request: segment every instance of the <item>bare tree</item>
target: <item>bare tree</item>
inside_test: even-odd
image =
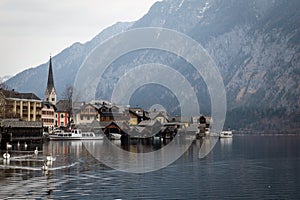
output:
[[[68,127],[70,127],[71,123],[71,117],[73,112],[71,111],[73,110],[72,103],[73,95],[74,91],[74,87],[70,85],[66,85],[66,86],[61,96],[64,101],[65,112],[66,111],[68,115]]]
[[[2,80],[4,79],[0,77],[0,89],[7,90],[9,90],[9,86]]]

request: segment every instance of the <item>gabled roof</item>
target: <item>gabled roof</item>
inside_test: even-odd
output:
[[[38,97],[33,93],[20,93],[13,90],[6,90],[0,89],[0,91],[5,97],[6,98],[22,99],[35,100],[42,100]]]
[[[67,112],[70,105],[68,104],[70,104],[69,100],[61,100],[57,102],[56,105],[56,111],[59,112]]]
[[[150,126],[159,125],[161,126],[162,125],[159,121],[155,120],[144,120],[142,121],[137,125],[142,127],[146,126]]]
[[[166,115],[161,112],[150,112],[149,114],[149,118],[152,119],[156,119],[158,117],[162,117],[166,119],[168,122],[169,120],[169,119],[168,115]]]

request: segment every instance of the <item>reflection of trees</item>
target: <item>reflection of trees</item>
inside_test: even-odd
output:
[[[0,79],[0,89],[6,90],[10,90],[9,89],[8,85],[4,82],[3,83],[3,79],[1,77]]]

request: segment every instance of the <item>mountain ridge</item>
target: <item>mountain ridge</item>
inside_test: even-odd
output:
[[[300,88],[298,84],[300,80],[300,15],[298,11],[300,7],[300,2],[296,0],[247,0],[243,1],[235,0],[206,0],[202,1],[194,0],[174,0],[156,2],[150,9],[148,13],[135,22],[116,24],[98,35],[99,39],[95,38],[84,44],[75,43],[53,58],[54,74],[56,87],[71,84],[81,63],[91,50],[98,45],[103,39],[130,29],[146,27],[163,27],[179,31],[191,37],[202,45],[210,54],[218,66],[224,81],[227,93],[228,110],[226,126],[236,129],[254,129],[270,131],[276,130],[284,131],[291,127],[298,132],[297,124],[300,120],[297,116],[300,111]],[[171,65],[184,74],[196,89],[205,95],[198,94],[198,98],[209,96],[201,79],[193,76],[194,71],[184,62],[171,55],[160,55],[160,52],[145,51],[136,54],[132,54],[121,61],[116,63],[111,67],[106,76],[106,84],[100,84],[98,97],[108,98],[112,88],[125,71],[116,65],[131,67],[152,60],[158,60],[164,64]],[[41,97],[43,95],[46,80],[39,79],[33,84],[32,79],[47,73],[47,63],[34,69],[26,70],[6,82],[9,86],[18,90],[23,91],[30,88]],[[143,103],[142,95],[136,94],[137,100],[132,102],[135,106]],[[143,93],[149,93],[149,105],[153,89],[142,88]],[[166,92],[161,94],[159,99],[163,102],[166,95],[173,96]],[[209,105],[209,101],[201,100],[202,106]],[[247,121],[240,120],[241,116],[245,117]],[[69,75],[68,79],[64,78],[65,74]],[[62,92],[62,87],[56,91]],[[251,112],[251,117],[245,114]]]

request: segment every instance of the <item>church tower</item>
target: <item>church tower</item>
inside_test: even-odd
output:
[[[52,59],[50,55],[49,67],[48,78],[47,87],[45,93],[45,100],[48,102],[52,103],[54,106],[56,103],[57,97],[56,95],[56,91],[54,85],[53,75],[52,68]]]

